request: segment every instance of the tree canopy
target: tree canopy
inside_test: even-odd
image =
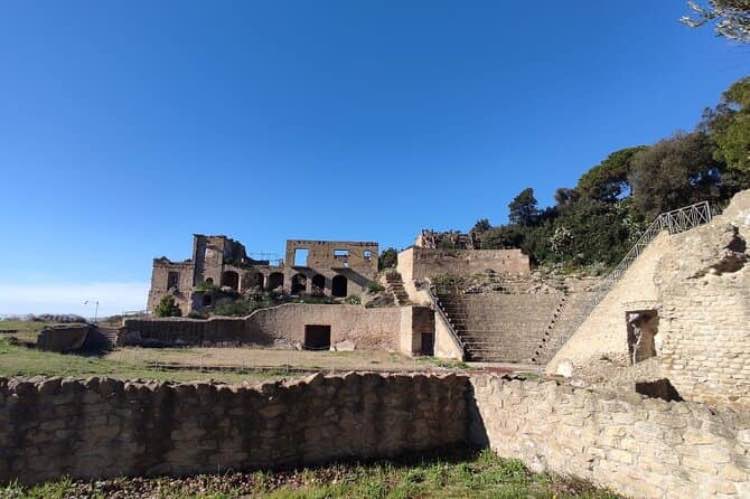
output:
[[[713,23],[716,35],[743,43],[750,43],[750,0],[710,0],[706,1],[689,1],[688,5],[692,13],[681,18],[682,23],[694,28]]]

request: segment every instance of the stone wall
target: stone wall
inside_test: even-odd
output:
[[[628,370],[633,370],[628,341],[627,316],[645,311],[656,316],[653,344],[656,362],[647,377],[668,379],[684,399],[750,407],[750,254],[746,245],[750,236],[750,191],[743,191],[735,196],[723,215],[717,217],[709,224],[672,236],[663,233],[649,246],[596,308],[588,319],[548,365],[547,372],[554,373],[569,360],[577,371],[585,375],[599,375],[608,379],[629,379]]]
[[[278,340],[291,344],[303,344],[306,325],[325,325],[331,327],[331,344],[351,340],[358,349],[398,350],[401,325],[401,311],[398,307],[369,309],[355,305],[329,305],[290,303],[267,309],[258,310],[244,318],[224,318],[216,317],[205,320],[182,319],[178,318],[142,320],[138,319],[125,320],[123,339],[126,344],[161,345],[197,345],[212,346],[250,344],[269,346]]]
[[[0,379],[0,483],[14,481],[33,483],[65,476],[90,479],[132,475],[168,475],[316,464],[337,460],[394,457],[405,453],[468,444],[492,447],[500,456],[522,459],[533,471],[549,471],[576,476],[633,497],[749,497],[750,415],[728,409],[716,410],[701,404],[650,399],[634,393],[619,394],[574,388],[554,382],[510,381],[498,376],[449,376],[353,374],[341,376],[316,375],[302,381],[249,387],[244,385],[139,383],[97,378],[86,380],[50,378]]]
[[[299,382],[252,387],[206,384],[146,384],[94,378],[86,381],[51,379],[0,379],[0,483],[17,480],[28,484],[68,476],[76,478],[99,478],[129,475],[173,475],[321,463],[334,460],[385,457],[455,445],[465,442],[467,422],[465,377],[446,376],[350,374],[339,377],[314,376]]]
[[[45,328],[39,332],[36,344],[39,349],[49,351],[64,353],[80,350],[83,346],[90,332],[93,328],[87,324],[65,324]]]
[[[446,250],[411,247],[399,253],[397,268],[405,282],[423,279],[442,274],[467,275],[484,272],[490,269],[500,274],[513,274],[526,275],[530,273],[530,265],[528,256],[523,254],[520,249],[500,250]]]
[[[501,456],[520,458],[534,471],[546,470],[580,477],[632,497],[663,498],[750,496],[750,460],[750,420],[743,413],[713,410],[701,404],[666,402],[656,399],[648,399],[636,394],[616,395],[558,385],[554,382],[508,382],[496,377],[480,376],[471,379],[473,397],[471,437],[475,443],[489,446]]]

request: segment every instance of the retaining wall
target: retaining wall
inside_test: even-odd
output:
[[[290,303],[267,309],[258,310],[243,318],[214,318],[199,320],[177,318],[144,320],[138,319],[125,320],[123,339],[124,344],[163,345],[200,345],[204,346],[246,344],[269,346],[277,340],[284,340],[291,343],[304,343],[305,325],[327,325],[331,327],[331,345],[344,341],[353,341],[357,348],[368,349],[398,350],[401,325],[401,311],[399,307],[368,309],[361,306],[340,304],[330,305]]]

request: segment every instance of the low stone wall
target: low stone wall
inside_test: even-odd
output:
[[[398,307],[370,309],[355,305],[327,305],[291,303],[267,309],[258,310],[243,318],[211,318],[207,320],[198,320],[177,318],[144,320],[138,319],[129,319],[124,322],[125,331],[122,336],[124,344],[164,346],[170,345],[213,346],[247,344],[270,346],[278,339],[291,344],[303,344],[306,325],[326,325],[331,327],[331,345],[349,340],[359,349],[378,349],[395,351],[399,349],[399,337],[401,326],[401,311]]]
[[[632,393],[618,394],[575,388],[555,382],[510,381],[496,376],[449,376],[352,374],[341,376],[316,376],[289,384],[273,383],[256,387],[208,384],[125,383],[109,379],[0,379],[0,483],[16,480],[33,483],[65,476],[89,479],[130,475],[170,475],[323,463],[343,459],[367,459],[465,444],[488,445],[501,456],[519,458],[535,471],[545,470],[580,477],[633,497],[750,497],[750,415],[728,409],[720,410],[693,402],[666,402]]]
[[[453,376],[350,374],[338,377],[315,376],[299,382],[252,387],[206,384],[146,384],[95,378],[87,381],[51,379],[43,380],[0,379],[0,482],[33,483],[61,477],[98,478],[134,475],[182,474],[320,463],[340,459],[368,459],[451,446],[464,442],[467,428],[466,378]]]
[[[488,445],[501,456],[520,458],[535,471],[547,470],[580,477],[632,497],[676,498],[725,496],[750,497],[750,419],[742,413],[726,410],[721,411],[696,403],[679,403],[645,398],[635,393],[616,395],[558,385],[554,382],[508,382],[496,377],[481,376],[472,378],[472,440],[478,444]]]
[[[76,351],[81,349],[85,343],[88,336],[93,328],[87,324],[65,324],[44,328],[39,334],[37,340],[37,347],[42,350],[63,353]]]

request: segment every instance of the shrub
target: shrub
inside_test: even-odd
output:
[[[359,295],[351,295],[346,298],[345,298],[344,302],[347,304],[357,305],[361,304],[361,299]]]
[[[376,282],[370,282],[368,285],[368,292],[372,294],[378,293],[383,291],[386,289],[382,285]]]
[[[180,309],[177,305],[173,296],[169,295],[165,295],[160,301],[156,308],[155,307],[154,314],[158,317],[180,317],[182,314]]]

